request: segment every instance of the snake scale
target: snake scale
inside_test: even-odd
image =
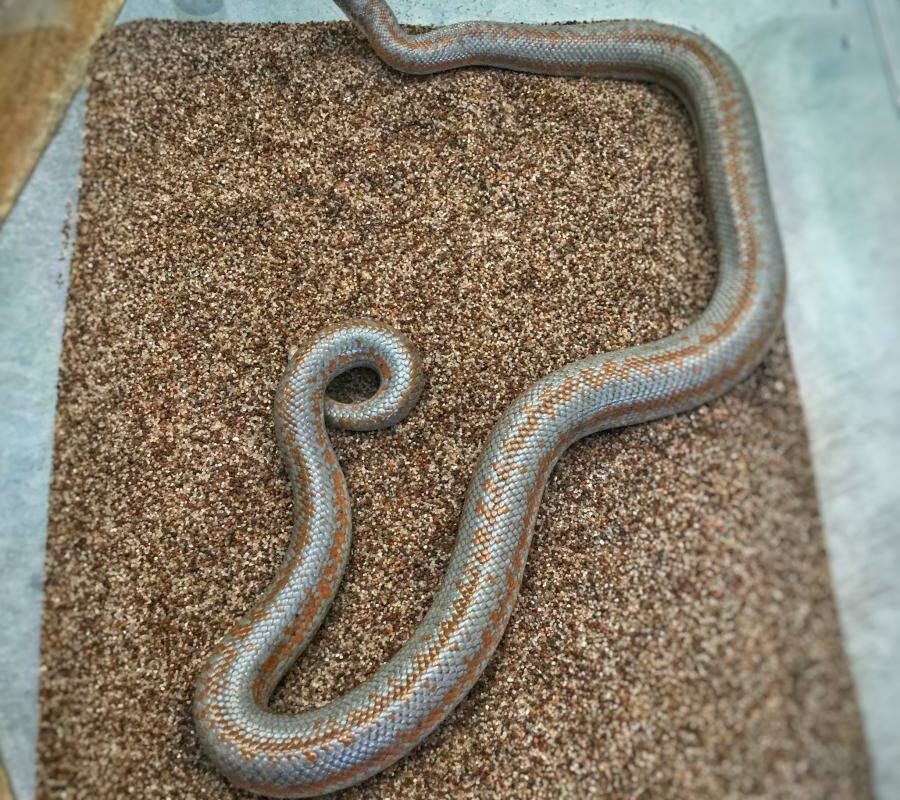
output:
[[[323,706],[294,716],[268,710],[269,695],[320,626],[341,579],[351,543],[350,501],[341,468],[329,442],[325,424],[357,430],[381,429],[401,421],[414,406],[423,386],[422,361],[410,341],[388,326],[364,318],[328,328],[292,354],[274,401],[275,428],[293,490],[293,539],[276,577],[248,615],[237,622],[212,651],[197,681],[193,710],[199,742],[211,761],[237,786],[272,797],[310,797],[353,785],[396,762],[425,738],[466,695],[485,668],[506,627],[518,593],[539,505],[551,470],[564,450],[584,435],[682,412],[719,397],[749,373],[766,353],[781,316],[784,294],[784,268],[752,105],[738,70],[722,51],[694,32],[646,21],[618,21],[550,26],[468,21],[416,34],[405,33],[384,0],[335,0],[387,64],[406,73],[432,73],[474,64],[539,73],[659,82],[675,92],[690,110],[700,143],[707,198],[720,258],[718,284],[705,312],[688,327],[660,341],[595,356],[569,364],[531,385],[502,415],[484,447],[466,497],[454,551],[432,605],[407,643],[363,684]],[[360,365],[377,370],[381,384],[372,398],[344,405],[325,396],[330,379]]]

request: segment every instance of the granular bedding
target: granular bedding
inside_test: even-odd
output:
[[[416,410],[397,428],[377,433],[332,432],[354,503],[354,546],[342,589],[322,629],[275,696],[274,707],[287,713],[320,704],[361,682],[402,644],[425,612],[452,549],[464,493],[482,444],[506,405],[533,380],[575,358],[660,338],[695,319],[713,290],[717,256],[704,209],[695,142],[685,110],[667,91],[645,85],[470,70],[423,78],[401,76],[383,65],[348,24],[240,26],[151,22],[122,26],[100,41],[91,70],[81,195],[60,380],[42,648],[39,796],[43,798],[237,798],[197,750],[190,714],[192,682],[211,645],[263,590],[284,549],[292,518],[287,481],[275,447],[270,405],[289,348],[330,322],[367,314],[409,334],[425,355],[427,386]],[[473,692],[427,742],[395,767],[345,794],[352,798],[721,797],[857,798],[870,796],[863,734],[836,617],[797,391],[783,337],[763,365],[729,395],[689,414],[587,438],[564,454],[545,495],[518,605],[494,659]],[[342,379],[339,396],[364,394],[369,375]]]

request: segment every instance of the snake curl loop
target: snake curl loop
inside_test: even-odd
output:
[[[695,323],[663,340],[574,362],[536,382],[508,407],[487,441],[468,489],[453,555],[431,607],[406,644],[364,683],[321,707],[293,716],[271,713],[267,702],[278,681],[314,635],[337,589],[348,554],[351,528],[349,499],[342,473],[328,439],[325,423],[357,429],[384,427],[401,420],[411,409],[423,385],[421,363],[408,339],[371,320],[358,320],[323,331],[292,356],[274,403],[276,429],[294,493],[293,539],[279,573],[252,611],[229,631],[210,655],[195,690],[194,715],[200,743],[214,764],[236,785],[274,797],[311,797],[350,786],[391,765],[422,741],[459,703],[482,673],[506,627],[520,586],[538,507],[549,475],[561,453],[575,440],[600,430],[639,423],[690,409],[720,396],[752,370],[766,353],[780,318],[785,288],[781,249],[767,188],[760,143],[750,100],[737,69],[719,49],[695,33],[650,22],[621,21],[552,26],[468,22],[413,35],[404,32],[383,0],[336,0],[388,64],[405,72],[426,73],[477,64],[550,74],[659,81],[678,93],[690,110],[700,143],[707,196],[719,254],[719,280],[709,305]],[[374,397],[359,404],[340,405],[324,396],[334,374],[361,364],[377,370],[382,384]]]

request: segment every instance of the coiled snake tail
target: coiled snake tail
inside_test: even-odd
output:
[[[341,468],[329,440],[325,425],[359,431],[387,428],[406,418],[420,396],[425,381],[420,354],[405,336],[372,320],[361,319],[326,328],[290,356],[288,366],[278,388],[273,405],[276,434],[293,492],[294,524],[290,545],[277,575],[250,613],[235,625],[215,648],[198,680],[194,700],[194,714],[201,745],[226,770],[234,748],[250,747],[265,728],[242,730],[241,720],[265,707],[279,680],[315,634],[335,595],[348,558],[351,538],[350,500]],[[380,384],[372,397],[351,403],[338,402],[325,394],[330,381],[342,373],[362,366],[376,371]],[[235,774],[235,783],[244,782]]]

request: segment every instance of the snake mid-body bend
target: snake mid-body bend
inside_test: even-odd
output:
[[[337,589],[350,548],[350,503],[342,472],[328,440],[325,423],[359,430],[385,427],[401,420],[413,406],[424,382],[419,357],[405,337],[379,323],[363,319],[326,329],[292,355],[274,405],[276,430],[293,489],[294,527],[291,544],[278,574],[256,606],[227,633],[210,656],[195,688],[194,713],[200,744],[216,766],[236,785],[270,796],[306,798],[352,785],[389,766],[421,742],[465,696],[483,671],[505,629],[517,595],[543,490],[557,459],[571,443],[592,432],[638,423],[688,410],[723,394],[757,365],[769,346],[780,316],[785,286],[781,250],[767,189],[761,150],[750,100],[736,67],[714,46],[692,32],[649,22],[617,21],[578,25],[539,26],[471,21],[414,35],[404,32],[383,0],[336,0],[388,64],[405,72],[430,73],[472,64],[559,75],[659,81],[677,93],[690,109],[701,145],[702,165],[720,260],[718,284],[706,310],[691,326],[663,340],[574,362],[535,383],[506,410],[486,444],[468,490],[455,549],[431,607],[407,643],[366,682],[324,706],[296,715],[273,714],[267,703],[277,683],[317,630]],[[358,366],[375,368],[382,381],[373,398],[344,405],[325,397],[326,386],[336,374]]]

